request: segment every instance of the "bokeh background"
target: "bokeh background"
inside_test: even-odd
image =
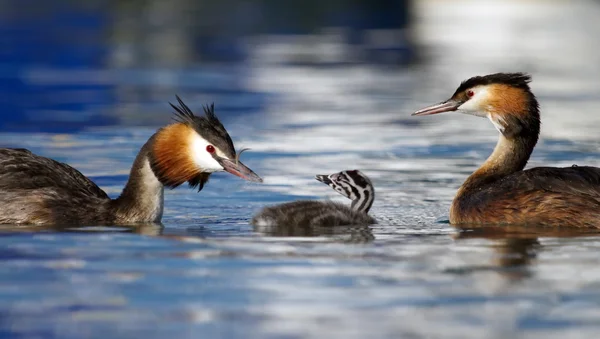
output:
[[[3,0],[0,4],[1,68],[0,130],[7,131],[73,132],[98,126],[145,125],[157,126],[167,121],[168,102],[177,93],[197,107],[201,103],[216,102],[221,115],[249,114],[259,111],[277,111],[269,119],[287,119],[311,100],[301,96],[321,94],[325,101],[334,93],[347,96],[338,100],[352,101],[351,87],[385,86],[396,101],[388,107],[377,101],[368,114],[388,113],[395,109],[399,118],[403,118],[415,108],[447,96],[460,81],[473,75],[501,71],[527,71],[534,76],[534,88],[542,100],[544,112],[544,135],[577,138],[594,134],[594,114],[579,114],[594,111],[598,74],[597,22],[598,2],[593,0],[569,1],[552,0],[506,1],[431,0],[323,1],[207,1],[175,0],[170,2],[145,0],[101,1],[33,1]],[[282,102],[296,106],[281,109]]]
[[[176,93],[195,111],[212,102],[238,148],[251,147],[241,159],[265,179],[264,184],[249,184],[222,172],[215,175],[200,193],[182,187],[165,193],[164,229],[142,226],[132,235],[110,230],[40,233],[17,232],[10,226],[0,228],[0,337],[40,338],[200,337],[321,338],[424,338],[592,338],[598,334],[600,243],[595,237],[565,238],[552,234],[515,237],[472,235],[461,239],[448,224],[448,208],[457,189],[492,151],[498,134],[488,120],[450,113],[431,117],[410,117],[412,111],[447,98],[466,77],[502,71],[524,71],[533,75],[532,89],[542,103],[542,136],[528,166],[600,165],[600,0],[175,0],[67,1],[0,0],[0,147],[24,147],[75,166],[114,197],[120,193],[139,148],[159,126],[170,121]],[[303,198],[347,201],[312,178],[317,175],[351,168],[359,168],[373,180],[377,193],[372,212],[379,224],[359,229],[252,228],[247,221],[261,206]]]
[[[166,102],[178,93],[192,101],[215,101],[223,115],[231,111],[250,112],[266,108],[273,90],[258,88],[252,81],[256,66],[282,64],[339,66],[366,62],[381,63],[396,67],[407,65],[413,58],[413,47],[409,32],[411,1],[397,0],[357,1],[202,1],[182,0],[166,1],[138,0],[110,1],[9,1],[2,1],[0,22],[2,41],[1,63],[3,72],[2,129],[60,132],[96,126],[128,124],[145,125],[164,121]]]

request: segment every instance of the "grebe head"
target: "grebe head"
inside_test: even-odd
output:
[[[316,175],[315,179],[326,184],[342,195],[352,200],[352,206],[353,208],[361,211],[368,212],[374,200],[374,188],[369,178],[361,172],[357,170],[348,170],[328,175]]]
[[[488,117],[494,125],[504,136],[509,137],[525,133],[539,134],[540,119],[538,102],[529,87],[530,76],[523,73],[498,73],[482,76],[476,76],[462,82],[450,99],[414,112],[412,115],[430,115],[453,111],[483,117]]]
[[[209,107],[204,107],[204,116],[196,116],[177,95],[179,106],[170,104],[176,110],[175,117],[176,123],[167,126],[158,131],[155,137],[150,154],[151,166],[158,179],[167,187],[176,187],[187,181],[192,188],[198,186],[200,191],[212,172],[225,171],[249,181],[262,182],[261,178],[245,165],[239,161],[239,153],[236,153],[233,142],[227,131],[214,113],[214,104]]]

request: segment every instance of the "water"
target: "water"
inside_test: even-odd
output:
[[[223,119],[238,148],[251,147],[242,160],[266,180],[263,185],[247,183],[228,174],[215,174],[200,194],[184,187],[166,192],[164,228],[148,225],[133,231],[119,228],[71,229],[62,234],[3,228],[0,239],[0,336],[26,338],[174,337],[321,338],[422,338],[591,338],[600,328],[600,240],[597,236],[535,231],[508,235],[499,233],[456,233],[447,222],[450,202],[461,183],[492,152],[497,134],[487,120],[453,114],[419,118],[408,115],[419,107],[445,99],[468,76],[500,70],[528,70],[534,74],[533,88],[542,103],[543,133],[529,166],[585,164],[600,167],[597,111],[600,106],[600,69],[596,68],[600,50],[583,34],[567,28],[576,24],[596,33],[596,3],[535,3],[535,10],[515,10],[516,2],[493,2],[495,15],[488,25],[473,19],[482,9],[473,1],[464,13],[434,2],[419,23],[443,52],[432,60],[409,69],[391,70],[370,66],[327,68],[253,66],[244,82],[248,90],[269,95],[269,104],[251,114],[223,113]],[[141,101],[139,107],[154,107],[116,127],[95,127],[66,134],[0,132],[0,145],[26,147],[79,168],[113,196],[119,195],[136,152],[156,127],[135,127],[134,120],[166,121],[166,102]],[[380,224],[362,228],[309,229],[299,228],[254,229],[247,220],[264,205],[305,198],[345,200],[312,177],[318,173],[329,173],[356,167],[371,177],[377,192],[372,212]],[[490,47],[480,35],[504,32],[503,43]],[[447,29],[461,22],[466,31],[453,35]],[[189,105],[196,111],[204,98],[193,97]],[[165,90],[151,97],[171,98],[174,91]],[[503,29],[504,25],[533,28],[524,31]],[[188,80],[200,75],[191,71]]]

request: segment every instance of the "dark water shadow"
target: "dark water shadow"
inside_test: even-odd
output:
[[[369,226],[335,226],[331,227],[321,226],[303,226],[277,225],[279,226],[265,227],[260,227],[254,226],[254,231],[264,236],[271,237],[322,237],[335,238],[347,243],[367,243],[371,242],[375,239],[372,230]]]
[[[600,230],[588,228],[570,228],[544,227],[513,225],[508,225],[504,226],[469,227],[457,227],[459,232],[454,235],[455,239],[483,238],[490,239],[523,238],[530,239],[530,238],[553,237],[566,238],[592,236],[600,236]]]
[[[102,226],[76,226],[54,225],[0,225],[0,234],[29,233],[103,233],[127,233],[151,236],[158,236],[162,235],[165,226],[161,223],[142,223],[144,224],[124,225]]]
[[[490,227],[469,229],[465,227],[452,236],[457,243],[474,239],[483,239],[491,242],[490,247],[494,254],[489,265],[462,267],[449,269],[444,273],[466,274],[483,271],[495,271],[507,280],[515,283],[533,276],[532,267],[535,263],[539,252],[543,251],[543,246],[540,242],[539,238],[567,238],[600,236],[600,231],[588,229],[569,229],[523,226],[505,226],[501,227]]]

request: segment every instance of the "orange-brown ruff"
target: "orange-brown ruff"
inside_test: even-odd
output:
[[[577,227],[600,228],[600,168],[577,166],[563,168],[541,167],[523,170],[537,142],[540,129],[540,119],[538,103],[529,87],[530,77],[522,73],[499,73],[471,78],[462,83],[451,98],[441,103],[417,111],[412,115],[427,115],[453,111],[489,118],[500,132],[499,140],[493,152],[480,168],[473,173],[463,184],[457,192],[450,209],[450,223],[462,227],[479,227],[487,225],[510,224],[561,227]]]
[[[210,173],[202,173],[200,168],[194,163],[192,154],[193,148],[192,144],[196,133],[194,129],[185,124],[172,124],[163,128],[156,136],[152,145],[153,161],[152,166],[158,177],[162,177],[167,186],[177,186],[189,181],[193,187],[197,184],[207,182]]]
[[[54,160],[36,155],[25,149],[0,148],[0,224],[71,225],[119,225],[135,223],[159,223],[163,213],[163,187],[174,188],[186,182],[192,187],[202,188],[212,172],[226,171],[250,181],[262,181],[257,175],[239,161],[230,136],[215,115],[213,106],[205,108],[204,116],[197,116],[178,98],[179,106],[172,106],[176,111],[176,122],[158,130],[141,149],[132,166],[128,182],[118,198],[112,199],[93,182],[71,166]]]

